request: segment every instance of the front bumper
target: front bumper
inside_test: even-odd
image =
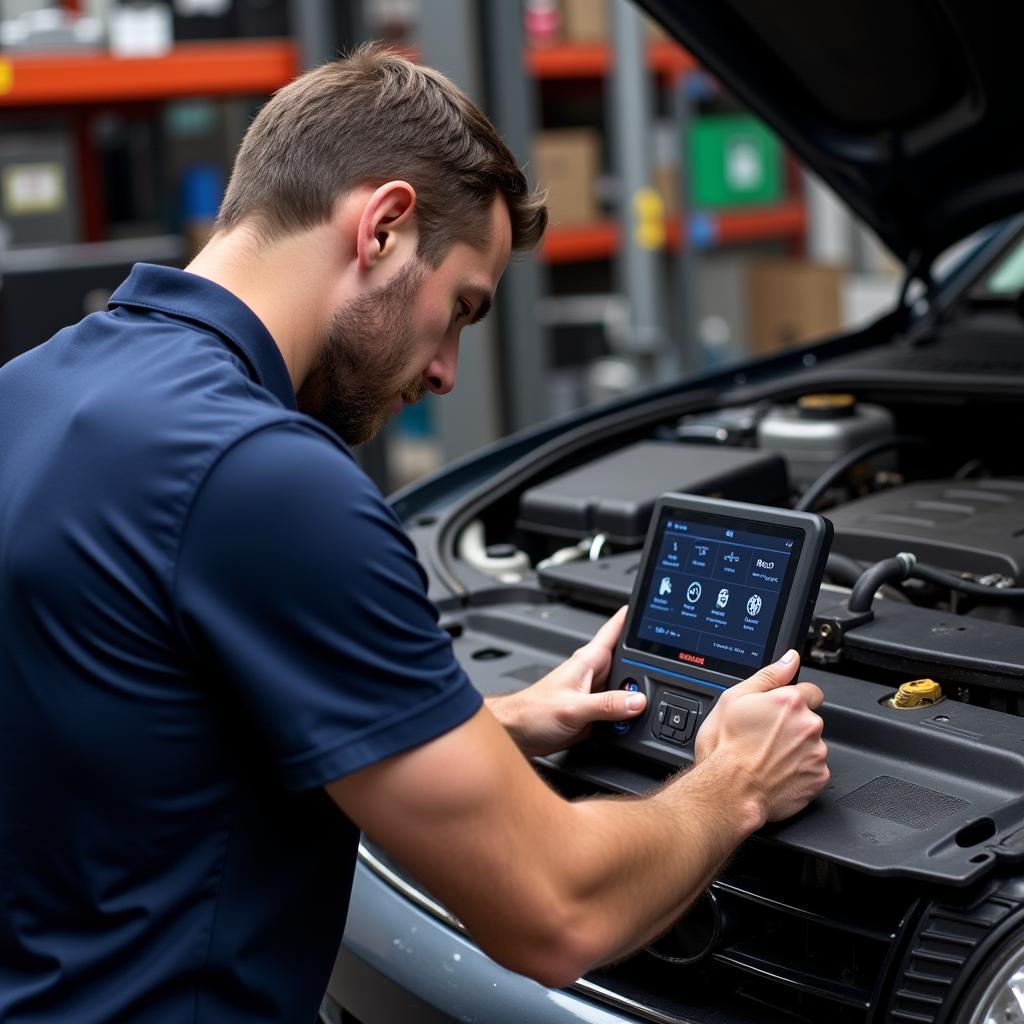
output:
[[[356,869],[346,931],[328,989],[328,1005],[332,1011],[345,1010],[363,1024],[449,1024],[456,1021],[475,1021],[491,1024],[622,1024],[647,1019],[606,1008],[570,991],[548,989],[527,978],[504,969],[461,934],[412,903],[360,862]]]

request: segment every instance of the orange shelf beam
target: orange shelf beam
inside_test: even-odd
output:
[[[571,44],[529,48],[525,52],[525,63],[527,71],[533,76],[540,79],[600,78],[606,75],[611,69],[612,51],[605,43],[589,44]],[[648,46],[648,64],[656,72],[672,76],[677,76],[697,68],[696,60],[685,50],[673,42],[656,42]]]
[[[593,224],[561,226],[552,226],[545,234],[541,251],[542,260],[549,263],[586,262],[610,257],[618,248],[619,226],[615,221],[603,221]]]
[[[807,223],[806,207],[800,199],[792,199],[774,206],[765,207],[735,208],[718,212],[701,211],[713,219],[715,226],[715,244],[727,245],[783,237],[791,238],[804,235]],[[667,240],[670,248],[678,247],[681,240],[681,223],[679,218],[672,218],[667,225]]]
[[[295,77],[300,70],[297,47],[287,39],[182,43],[162,57],[119,58],[108,54],[73,54],[21,55],[0,59],[0,107],[67,105],[165,99],[188,96],[264,94],[272,92]]]
[[[692,71],[698,68],[697,62],[691,54],[676,43],[664,41],[650,44],[648,51],[648,61],[657,72],[673,77]]]
[[[806,210],[802,201],[794,199],[771,207],[739,209],[709,213],[715,224],[715,244],[733,244],[780,237],[801,237],[806,229]],[[546,234],[540,256],[548,263],[584,262],[611,258],[619,246],[619,224],[614,221],[602,221],[593,224],[573,226],[554,226]],[[679,216],[667,220],[667,244],[670,249],[678,248],[682,238],[682,225]]]

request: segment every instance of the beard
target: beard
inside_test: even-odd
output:
[[[407,405],[419,401],[428,389],[419,376],[404,382],[400,379],[413,346],[412,307],[426,271],[417,259],[409,270],[369,293],[354,299],[334,313],[320,346],[320,355],[297,395],[299,408],[328,426],[352,447],[365,443],[377,435],[387,420],[390,404],[398,394]]]

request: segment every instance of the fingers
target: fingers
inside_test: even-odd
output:
[[[787,684],[793,679],[798,670],[800,662],[799,656],[796,651],[790,650],[778,661],[766,666],[744,681],[730,688],[728,692],[737,696],[750,693],[767,692]]]
[[[611,665],[613,652],[621,634],[627,610],[625,605],[603,624],[589,642],[575,652],[570,661],[590,666],[595,672],[597,688],[603,687]]]
[[[800,682],[795,685],[794,689],[800,692],[807,705],[812,711],[816,711],[820,708],[824,701],[824,694],[818,686],[809,682]]]

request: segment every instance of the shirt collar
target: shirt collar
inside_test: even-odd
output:
[[[111,296],[108,305],[143,308],[194,321],[209,327],[226,339],[242,356],[256,380],[270,391],[289,409],[296,409],[296,400],[292,381],[277,344],[263,323],[247,305],[225,288],[201,276],[170,267],[139,263],[134,266],[129,276]]]

